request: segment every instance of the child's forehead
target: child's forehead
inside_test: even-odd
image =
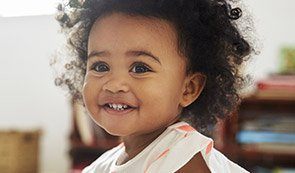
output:
[[[124,29],[128,29],[134,33],[139,30],[144,33],[141,34],[146,34],[146,33],[159,35],[172,37],[176,37],[177,35],[176,29],[172,23],[166,20],[158,18],[152,17],[138,16],[140,15],[133,16],[122,13],[113,13],[108,15],[101,18],[96,19],[96,20],[91,29],[91,31],[95,29],[106,29],[112,31],[116,31]]]
[[[92,30],[89,37],[88,50],[88,56],[93,52],[107,52],[108,56],[101,56],[99,57],[106,58],[111,60],[115,57],[140,57],[137,55],[146,55],[148,54],[158,58],[161,64],[169,64],[178,63],[182,69],[182,64],[186,62],[186,58],[180,54],[178,47],[178,40],[173,27],[171,27],[169,23],[163,20],[152,19],[144,17],[138,16],[130,16],[119,14],[114,14],[98,20],[97,20],[93,26]],[[128,52],[133,52],[133,54],[128,54]],[[136,52],[136,56],[134,56],[134,52]]]
[[[106,46],[113,43],[120,44],[120,46],[146,47],[165,46],[172,47],[177,50],[177,35],[173,26],[167,21],[153,18],[149,18],[140,16],[132,16],[119,13],[115,13],[101,18],[97,19],[93,25],[89,37],[89,49],[93,49],[96,47]]]

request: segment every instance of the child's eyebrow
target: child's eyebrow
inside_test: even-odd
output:
[[[131,57],[137,56],[135,57],[140,56],[144,56],[149,57],[154,61],[155,61],[161,65],[161,63],[158,57],[154,55],[149,51],[145,50],[130,50],[125,53],[128,56],[133,56]],[[93,57],[107,57],[105,56],[109,57],[110,56],[110,52],[106,51],[91,51],[91,52],[87,57],[87,59],[89,59]]]
[[[91,52],[87,57],[87,59],[89,59],[93,57],[97,57],[110,56],[110,53],[106,51],[91,51]]]
[[[158,57],[154,55],[150,52],[146,50],[130,50],[126,52],[126,55],[131,56],[144,56],[152,58],[153,61],[155,61],[161,65],[161,63]]]

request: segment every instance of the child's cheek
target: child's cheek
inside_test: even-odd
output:
[[[86,106],[89,104],[87,104],[88,102],[89,97],[88,99],[88,97],[89,93],[88,95],[89,90],[88,85],[89,87],[89,84],[86,79],[85,79],[82,90],[82,94],[83,100]]]
[[[91,104],[92,101],[97,94],[94,92],[97,91],[96,86],[94,80],[90,79],[92,78],[88,76],[86,76],[84,82],[82,90],[82,94],[84,102],[86,105],[87,107],[90,103]]]

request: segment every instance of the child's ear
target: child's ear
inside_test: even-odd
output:
[[[197,99],[201,93],[205,85],[206,81],[206,76],[200,73],[195,73],[187,76],[185,82],[184,89],[182,94],[182,98],[180,104],[183,107],[185,107],[189,105]]]

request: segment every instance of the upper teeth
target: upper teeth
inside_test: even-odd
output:
[[[127,105],[117,104],[113,104],[109,103],[109,105],[108,103],[109,107],[117,110],[122,110],[127,108],[128,106]]]

